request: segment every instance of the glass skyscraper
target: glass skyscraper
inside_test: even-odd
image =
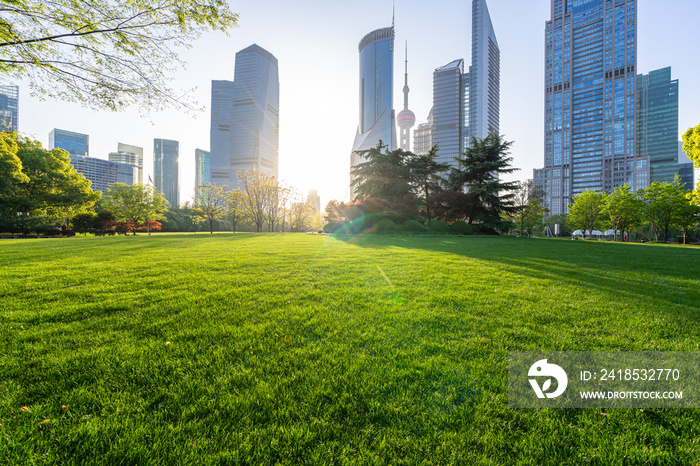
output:
[[[636,191],[648,185],[648,158],[636,152],[636,112],[637,0],[551,0],[551,19],[546,23],[545,58],[545,167],[534,172],[535,183],[545,189],[547,206],[553,215],[567,212],[569,204],[574,196],[584,191],[610,192],[617,186],[628,184]]]
[[[89,157],[89,136],[86,134],[79,133],[58,129],[53,129],[49,135],[49,149],[60,148],[67,151],[71,155],[75,155]]]
[[[472,63],[469,69],[469,93],[468,102],[469,116],[466,120],[466,125],[469,129],[468,140],[472,137],[483,139],[492,133],[499,135],[500,103],[500,51],[486,2],[486,0],[472,0],[472,45],[471,57]]]
[[[154,186],[163,194],[171,206],[175,207],[179,206],[179,142],[177,141],[162,139],[154,139]]]
[[[694,189],[693,180],[693,163],[679,164],[678,136],[679,130],[679,81],[671,79],[671,67],[652,71],[646,75],[641,74],[637,76],[637,110],[638,114],[637,133],[638,155],[648,157],[650,170],[650,182],[672,183],[677,173],[690,191]]]
[[[197,193],[196,188],[203,186],[211,182],[211,161],[210,152],[200,149],[195,149],[195,202]]]
[[[0,85],[0,131],[18,131],[18,105],[19,95],[18,86],[10,85]]]
[[[237,188],[236,172],[240,170],[256,170],[278,178],[279,140],[279,90],[278,61],[274,56],[259,46],[254,44],[236,53],[234,81],[212,81],[212,101],[210,139],[211,167],[211,181],[231,188]]]
[[[433,74],[433,97],[431,139],[431,143],[439,146],[437,161],[443,163],[449,163],[456,168],[456,159],[465,149],[469,139],[469,91],[470,75],[464,73],[464,60],[459,59],[435,70]]]
[[[359,87],[359,123],[351,154],[351,168],[364,161],[356,152],[370,149],[377,146],[380,140],[391,150],[397,149],[395,116],[393,106],[393,78],[394,26],[373,31],[363,37],[358,46],[360,62]],[[351,187],[351,199],[355,198]]]

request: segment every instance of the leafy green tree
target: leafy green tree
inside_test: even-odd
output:
[[[165,219],[165,213],[169,205],[163,194],[151,185],[136,184],[132,186],[121,183],[113,183],[107,191],[105,198],[104,207],[114,213],[115,220],[119,222],[127,222],[134,225],[133,234],[136,235],[136,229],[141,225],[148,225],[148,221]]]
[[[675,224],[679,216],[679,212],[688,201],[687,196],[688,192],[677,174],[672,183],[666,183],[654,182],[647,188],[641,191],[641,195],[645,203],[644,214],[646,218],[650,223],[657,242],[659,239],[659,231],[663,229],[664,235],[664,243],[668,237],[668,232]]]
[[[689,159],[693,161],[696,167],[700,167],[700,125],[689,128],[683,136],[684,148],[685,152]]]
[[[603,208],[603,214],[608,218],[615,235],[615,241],[617,241],[617,231],[619,231],[624,235],[625,231],[629,234],[630,229],[641,224],[643,216],[644,202],[636,195],[631,191],[631,187],[627,184],[622,187],[616,187],[612,194],[605,197]]]
[[[225,213],[231,224],[233,233],[236,233],[237,224],[240,222],[243,215],[243,198],[241,192],[237,190],[232,190],[227,192],[225,211]]]
[[[273,196],[276,200],[275,189],[277,182],[274,177],[255,170],[240,170],[237,174],[241,195],[242,209],[245,217],[251,221],[255,226],[257,232],[262,232],[265,222],[269,219],[271,207],[273,203]]]
[[[28,78],[33,91],[43,97],[48,96],[81,103],[92,108],[118,110],[135,103],[140,104],[145,111],[162,108],[171,104],[192,106],[181,97],[183,93],[169,89],[170,74],[185,64],[178,58],[177,48],[191,46],[191,42],[204,32],[214,30],[226,31],[237,25],[238,15],[231,12],[226,0],[140,0],[118,1],[34,0],[13,0],[4,2],[0,11],[0,73],[20,79]]]
[[[525,231],[531,236],[536,225],[542,226],[544,217],[548,210],[544,205],[544,201],[546,193],[542,188],[534,184],[533,181],[522,182],[514,197],[515,207],[512,217],[516,223],[520,225],[520,237]]]
[[[682,203],[679,202],[676,212],[675,225],[683,231],[683,244],[687,244],[687,238],[689,231],[697,226],[700,222],[700,206],[692,202],[694,196],[690,193],[687,193],[686,202]]]
[[[192,209],[188,202],[187,202],[181,206],[170,206],[164,213],[165,218],[162,229],[163,231],[178,232],[184,232],[193,231],[195,223],[194,222]]]
[[[517,182],[507,182],[502,180],[502,175],[513,173],[519,169],[511,167],[512,159],[508,153],[513,142],[504,141],[500,135],[491,134],[484,139],[473,138],[470,145],[457,160],[459,166],[451,171],[449,176],[448,185],[456,192],[464,191],[468,193],[471,204],[471,212],[468,219],[468,223],[480,222],[491,228],[503,230],[502,213],[512,213],[515,209],[515,193],[519,186]]]
[[[592,231],[601,225],[603,216],[603,211],[605,203],[606,195],[604,194],[592,191],[585,191],[573,197],[573,203],[569,205],[569,211],[568,218],[570,226],[574,228]]]
[[[223,186],[218,185],[211,183],[196,188],[196,201],[192,209],[194,214],[198,216],[204,221],[208,222],[210,227],[210,234],[213,234],[214,222],[217,219],[223,218],[225,212],[225,208],[227,200],[227,193]]]
[[[433,194],[442,190],[445,181],[442,175],[450,169],[450,163],[441,163],[436,160],[439,149],[439,145],[434,145],[426,155],[410,155],[407,164],[412,182],[415,186],[418,194],[418,198],[425,207],[425,215],[428,220],[432,220],[430,200]]]
[[[11,198],[16,192],[18,184],[28,182],[29,178],[22,172],[22,163],[17,154],[19,150],[16,133],[8,132],[0,132],[0,203],[5,202]]]
[[[352,185],[355,189],[355,200],[361,200],[365,198],[374,198],[392,202],[411,194],[413,190],[411,171],[408,164],[413,154],[400,149],[389,151],[387,146],[381,140],[376,147],[371,149],[356,152],[367,161],[354,166],[351,171]]]

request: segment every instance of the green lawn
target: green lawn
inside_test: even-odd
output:
[[[700,248],[694,247],[492,237],[380,237],[335,238],[297,234],[164,234],[151,236],[0,241],[0,464],[535,464],[696,464],[700,459],[700,410],[515,410],[507,406],[507,352],[549,350],[700,351]]]

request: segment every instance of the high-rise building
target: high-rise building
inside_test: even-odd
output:
[[[0,85],[0,131],[18,131],[18,112],[19,90],[18,86],[10,85]]]
[[[405,81],[403,89],[404,99],[404,108],[397,116],[397,122],[400,134],[399,137],[399,147],[406,151],[411,151],[411,133],[410,129],[414,126],[416,120],[415,115],[408,107],[408,95],[410,91],[408,84],[408,70],[407,47],[406,45],[405,72]]]
[[[695,173],[695,165],[687,156],[683,147],[684,145],[683,141],[678,141],[678,163],[679,167],[678,172],[682,183],[684,183],[689,190],[693,190],[696,186],[695,181],[696,180]]]
[[[97,158],[71,154],[69,155],[71,164],[78,172],[83,174],[87,179],[91,181],[93,191],[106,192],[111,185],[117,182],[129,185],[133,185],[134,175],[134,170],[133,166]]]
[[[413,152],[418,155],[425,155],[429,152],[433,145],[432,142],[432,110],[428,117],[428,122],[419,124],[413,132],[413,141],[414,147]]]
[[[671,79],[671,67],[652,71],[646,75],[641,74],[637,76],[637,153],[643,157],[648,157],[649,163],[650,182],[672,183],[677,173],[690,191],[693,187],[693,165],[685,166],[679,162],[678,134],[679,130],[679,81]]]
[[[393,105],[393,58],[395,33],[393,25],[386,28],[378,29],[369,33],[363,37],[358,46],[360,62],[359,85],[359,123],[351,154],[351,169],[364,161],[356,152],[370,149],[376,147],[380,141],[390,150],[394,150],[397,146],[396,141],[396,126]],[[351,199],[354,199],[354,190],[351,186]]]
[[[163,194],[170,205],[175,207],[179,206],[179,141],[160,139],[154,139],[154,186]]]
[[[60,148],[67,151],[71,155],[77,155],[87,157],[89,156],[89,136],[86,134],[79,133],[58,129],[53,129],[49,135],[49,149]]]
[[[195,149],[195,202],[197,193],[196,188],[203,186],[211,182],[211,163],[210,152],[200,149]]]
[[[122,143],[118,143],[118,148],[117,152],[109,153],[108,157],[110,161],[120,163],[131,165],[133,168],[133,184],[143,184],[143,148],[136,146]]]
[[[431,111],[432,115],[431,142],[439,146],[437,161],[443,163],[449,163],[456,168],[456,158],[464,151],[467,145],[469,130],[469,107],[468,103],[470,76],[464,73],[464,60],[458,59],[435,70],[433,74],[433,106]]]
[[[636,152],[636,98],[637,0],[551,0],[551,18],[545,25],[545,167],[534,172],[534,181],[547,192],[545,203],[553,215],[567,212],[569,204],[574,196],[584,191],[610,192],[616,187],[628,183],[635,191],[648,185],[649,159]]]
[[[471,65],[469,69],[469,99],[468,103],[469,113],[467,124],[469,128],[469,137],[485,138],[492,133],[499,134],[500,104],[500,51],[486,2],[486,0],[472,0],[472,38]]]
[[[212,108],[210,133],[211,177],[212,182],[232,188],[237,188],[236,172],[242,170],[256,170],[278,178],[279,144],[279,90],[278,61],[272,54],[258,45],[254,44],[236,53],[234,81],[212,81]]]

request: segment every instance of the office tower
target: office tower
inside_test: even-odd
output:
[[[376,147],[380,141],[390,150],[394,150],[397,146],[396,141],[396,127],[393,106],[393,69],[394,29],[393,25],[386,28],[378,29],[369,33],[363,37],[358,46],[360,63],[359,84],[359,123],[351,154],[351,168],[364,161],[356,152],[370,149]],[[354,190],[351,186],[351,199],[354,199]]]
[[[113,152],[108,154],[109,161],[131,165],[133,168],[133,184],[143,184],[143,148],[136,146],[120,143],[118,143],[118,148],[117,152]]]
[[[426,155],[433,146],[432,139],[432,133],[433,113],[432,108],[429,114],[427,122],[419,124],[413,133],[414,153],[420,155]]]
[[[175,207],[179,206],[179,141],[160,139],[154,139],[154,186],[163,194],[171,206]]]
[[[678,141],[678,172],[682,183],[684,183],[687,189],[692,190],[696,188],[695,173],[695,165],[687,156],[683,148],[684,144],[683,141]]]
[[[58,148],[66,150],[70,155],[89,156],[89,135],[58,129],[53,129],[49,135],[49,149]]]
[[[552,215],[566,213],[573,197],[584,191],[611,192],[615,187],[629,183],[635,191],[648,185],[648,159],[636,152],[636,77],[637,17],[636,0],[600,0],[578,1],[551,0],[551,18],[545,25],[545,167],[534,172],[534,181],[547,192],[545,203]]]
[[[307,204],[313,207],[319,215],[321,212],[321,200],[320,195],[319,195],[317,190],[313,189],[311,190],[310,190],[307,196]]]
[[[195,202],[197,199],[197,188],[205,185],[212,181],[210,175],[211,169],[211,163],[210,152],[200,149],[195,149]]]
[[[18,86],[10,85],[0,85],[0,131],[18,131],[18,105],[19,95]]]
[[[467,123],[469,130],[468,140],[465,146],[469,144],[470,137],[485,138],[492,133],[499,134],[500,103],[500,51],[486,2],[486,0],[472,0],[472,38],[471,65],[469,69],[469,95],[468,100],[469,116]]]
[[[233,81],[212,81],[212,106],[210,136],[211,170],[211,181],[229,188],[238,188],[236,172],[242,170],[256,170],[278,178],[279,140],[279,92],[278,61],[271,53],[254,44],[236,53],[234,77]]]
[[[637,154],[642,157],[648,157],[649,163],[649,182],[671,183],[677,173],[690,191],[693,187],[693,167],[680,165],[678,144],[679,122],[679,81],[671,79],[671,67],[652,71],[646,75],[641,74],[637,76]]]
[[[408,107],[408,95],[410,91],[408,84],[408,70],[407,47],[406,45],[405,66],[405,81],[403,89],[404,97],[404,107],[397,117],[397,122],[400,134],[399,139],[399,147],[406,151],[411,151],[411,134],[410,130],[414,125],[416,120],[415,115]]]
[[[92,182],[92,186],[93,191],[106,192],[111,185],[117,182],[129,185],[133,185],[134,175],[134,170],[133,166],[97,158],[71,154],[69,156],[71,165],[86,178]]]
[[[464,60],[459,59],[437,69],[433,72],[433,107],[431,111],[432,115],[431,142],[439,146],[437,161],[443,163],[450,163],[452,167],[457,168],[456,158],[464,151],[468,143],[469,125],[469,106],[467,101],[469,94],[470,75],[464,73]]]

